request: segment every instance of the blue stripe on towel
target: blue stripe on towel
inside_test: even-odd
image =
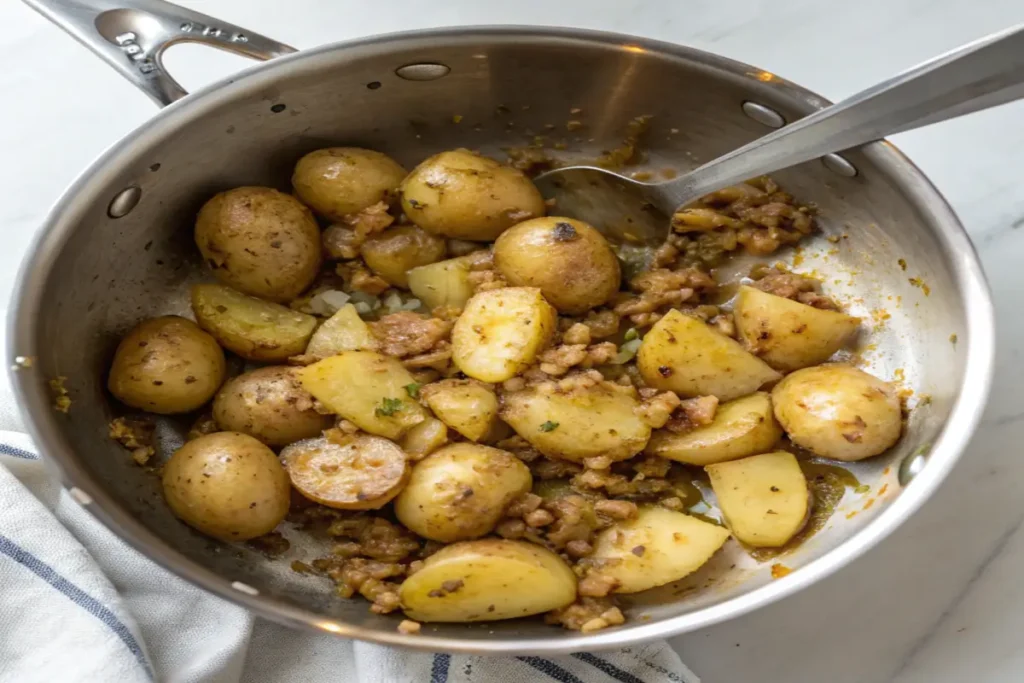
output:
[[[571,656],[589,664],[600,670],[609,676],[623,683],[645,683],[641,679],[634,675],[615,666],[607,661],[589,653],[581,652],[576,653],[572,653]]]
[[[22,459],[34,460],[39,459],[37,455],[28,451],[6,444],[0,443],[0,454]]]
[[[449,654],[436,653],[432,663],[430,683],[447,683],[451,657]]]
[[[518,656],[516,658],[550,677],[560,683],[585,683],[567,670],[546,659],[532,656]]]
[[[6,555],[32,572],[103,623],[121,639],[143,668],[150,679],[154,677],[141,646],[129,629],[115,614],[96,599],[62,576],[50,566],[3,535],[0,535],[0,554]]]

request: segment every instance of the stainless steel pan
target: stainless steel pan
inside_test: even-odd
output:
[[[245,548],[221,545],[194,533],[173,518],[161,500],[156,479],[106,436],[115,409],[104,389],[105,372],[118,336],[140,318],[172,312],[188,314],[186,287],[205,276],[192,241],[192,218],[203,201],[217,191],[246,183],[287,187],[290,168],[300,155],[318,147],[343,143],[379,149],[410,165],[440,149],[466,145],[494,154],[542,135],[568,146],[564,159],[585,159],[617,144],[632,116],[653,114],[645,168],[685,170],[749,141],[780,121],[794,121],[828,102],[766,71],[689,48],[626,36],[564,29],[497,27],[445,29],[375,37],[291,54],[293,49],[237,27],[157,0],[28,0],[32,5],[78,38],[161,104],[169,106],[102,156],[68,190],[50,214],[23,266],[10,319],[8,361],[31,433],[74,497],[122,538],[168,570],[272,620],[352,637],[417,648],[482,653],[555,653],[616,647],[693,630],[738,616],[797,591],[845,565],[893,530],[930,496],[962,453],[983,409],[993,366],[993,321],[989,295],[972,246],[953,212],[924,176],[889,143],[875,143],[823,162],[818,159],[775,176],[788,190],[819,205],[825,234],[801,254],[802,268],[828,274],[828,287],[879,326],[865,355],[875,373],[904,379],[921,405],[912,412],[904,439],[890,454],[852,467],[869,493],[850,493],[825,529],[781,562],[795,571],[780,579],[733,547],[692,578],[632,598],[627,625],[584,636],[527,620],[478,625],[427,625],[419,636],[397,633],[398,617],[372,615],[365,602],[339,600],[322,579],[295,574],[286,560],[271,561]],[[187,97],[160,64],[160,51],[177,41],[196,41],[269,61]],[[48,380],[63,375],[73,404],[67,415],[54,410]],[[179,442],[185,423],[167,419],[159,428],[165,452]],[[582,108],[583,134],[565,131],[572,108]],[[292,534],[294,556],[317,551]]]

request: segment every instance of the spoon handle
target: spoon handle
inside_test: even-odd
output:
[[[955,49],[775,131],[708,163],[670,183],[661,184],[660,189],[676,198],[678,206],[714,190],[825,155],[881,139],[887,136],[1013,101],[1024,96],[1024,25],[1018,25]]]

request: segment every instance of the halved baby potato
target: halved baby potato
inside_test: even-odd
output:
[[[834,311],[820,309],[744,285],[739,291],[734,310],[735,325],[740,337],[750,350],[775,369],[784,372],[823,363],[848,342],[856,333],[860,322],[858,318]]]
[[[475,292],[469,278],[470,267],[473,260],[473,256],[462,256],[410,269],[407,273],[408,288],[429,309],[445,306],[462,309]]]
[[[635,410],[640,404],[631,394],[604,384],[591,387],[545,393],[533,387],[504,395],[500,415],[503,420],[539,451],[548,457],[579,462],[589,457],[605,456],[615,461],[629,458],[643,450],[650,437],[651,428],[635,414]]]
[[[322,359],[346,351],[376,351],[379,347],[379,343],[352,304],[346,304],[340,308],[313,333],[305,350],[305,355],[311,359]]]
[[[657,322],[644,338],[637,355],[637,367],[646,383],[653,388],[673,391],[685,397],[714,395],[721,401],[726,401],[752,393],[765,384],[780,379],[781,375],[761,360],[744,349],[739,343],[697,319],[673,309]]]
[[[352,422],[366,432],[391,439],[398,439],[413,426],[423,421],[427,416],[424,408],[410,396],[409,385],[415,385],[414,378],[397,359],[374,352],[364,351],[345,351],[296,371],[304,388],[332,412]]]
[[[213,284],[201,284],[192,287],[191,302],[198,325],[209,333],[225,348],[248,360],[259,361],[281,361],[303,352],[316,326],[315,318],[280,305],[246,295],[225,286]]]
[[[472,378],[491,383],[502,382],[513,377],[527,368],[551,339],[557,327],[557,312],[543,297],[539,289],[530,287],[511,287],[480,292],[470,299],[455,324],[452,333],[453,362],[461,371]]]
[[[493,389],[473,380],[446,379],[424,386],[420,391],[420,396],[433,413],[448,426],[472,441],[477,442],[484,438],[494,426],[498,413],[498,401]]]
[[[672,510],[653,506],[641,508],[634,519],[617,523],[598,534],[590,559],[595,561],[595,571],[618,582],[615,593],[635,593],[682,579],[706,563],[731,535],[727,529]]]
[[[773,447],[784,434],[774,416],[770,395],[764,392],[757,392],[751,395],[720,404],[711,423],[680,434],[664,429],[655,430],[646,448],[646,453],[692,465],[703,466],[765,452]]]
[[[739,541],[755,547],[782,547],[800,531],[807,521],[810,509],[809,491],[806,479],[794,454],[779,451],[711,465],[705,467],[723,515],[731,531]]]
[[[576,599],[577,580],[569,566],[553,552],[532,543],[491,538],[457,543],[445,547],[425,560],[424,566],[401,584],[399,591],[402,608],[409,618],[424,622],[467,622],[500,620],[534,615],[567,606]]]
[[[351,510],[380,509],[399,494],[408,479],[410,470],[406,454],[390,440],[374,436],[360,435],[342,445],[321,437],[297,442],[283,449],[281,457],[292,484],[303,496],[328,507]]]

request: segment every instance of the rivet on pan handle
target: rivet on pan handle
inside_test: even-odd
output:
[[[230,51],[259,60],[266,60],[296,52],[294,48],[234,25],[162,0],[24,0],[27,4],[63,29],[103,59],[160,105],[166,106],[188,94],[164,69],[161,56],[168,46],[181,42],[195,42]]]

